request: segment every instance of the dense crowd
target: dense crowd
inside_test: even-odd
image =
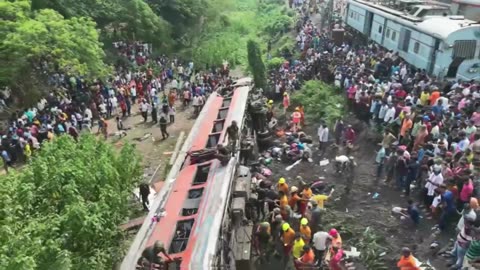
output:
[[[452,269],[473,269],[479,267],[480,255],[480,209],[478,201],[480,194],[479,172],[480,160],[480,90],[478,81],[448,81],[429,76],[425,70],[417,69],[407,63],[393,51],[388,51],[372,43],[363,45],[349,43],[337,44],[321,32],[310,19],[311,6],[300,1],[295,1],[291,4],[298,9],[302,18],[297,25],[297,48],[301,59],[294,59],[291,52],[283,52],[287,61],[270,74],[270,82],[274,91],[273,99],[282,100],[285,114],[290,104],[290,94],[300,88],[302,81],[314,78],[330,82],[345,91],[349,108],[365,125],[383,135],[375,159],[376,165],[373,173],[377,184],[391,185],[396,188],[401,196],[406,198],[405,208],[399,210],[400,214],[415,226],[422,222],[421,216],[434,220],[437,225],[432,229],[447,232],[451,224],[455,223],[457,237],[453,248],[443,255],[452,259],[448,264]],[[323,194],[320,201],[315,200],[310,186],[305,184],[300,190],[294,186],[289,188],[284,178],[278,181],[276,192],[262,196],[270,199],[270,215],[257,229],[257,247],[262,255],[275,240],[283,243],[284,259],[293,257],[297,269],[313,269],[326,262],[330,269],[339,269],[343,251],[337,239],[340,233],[333,228],[324,232],[316,217],[329,195]],[[343,123],[344,119],[339,119],[333,128],[334,144],[353,147],[357,142],[354,128]],[[419,269],[410,249],[404,248],[397,266],[401,269]],[[289,118],[293,123],[289,132],[298,132],[304,124],[304,108],[299,106]],[[321,149],[330,141],[328,127],[321,123],[317,133]],[[336,163],[350,163],[354,161],[345,154],[336,158]],[[269,109],[269,121],[274,112]],[[295,224],[298,217],[301,224]]]
[[[34,152],[38,150],[43,142],[51,140],[56,136],[67,134],[77,139],[81,132],[97,132],[106,138],[111,134],[125,134],[130,128],[123,124],[124,119],[139,111],[143,118],[143,122],[151,121],[155,124],[159,123],[163,139],[168,138],[167,126],[175,121],[177,100],[181,101],[183,109],[193,107],[193,115],[198,114],[206,100],[206,96],[220,85],[228,82],[228,66],[217,69],[203,71],[194,68],[194,62],[185,63],[176,58],[171,59],[165,56],[157,57],[151,57],[151,45],[138,42],[134,43],[118,42],[114,44],[119,56],[125,58],[126,62],[116,65],[115,73],[105,80],[99,79],[92,82],[85,81],[81,76],[59,73],[52,74],[48,80],[52,90],[46,97],[41,99],[35,106],[15,111],[10,116],[7,129],[2,132],[1,147],[1,153],[6,172],[10,166],[28,161]],[[109,126],[109,120],[115,118],[116,123],[116,131]],[[8,91],[3,91],[3,96],[8,95]]]

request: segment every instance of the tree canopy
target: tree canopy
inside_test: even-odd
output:
[[[266,89],[267,82],[266,77],[266,71],[265,66],[262,59],[262,55],[258,43],[254,41],[249,40],[247,44],[248,59],[249,67],[253,74],[253,78],[254,80],[255,86],[259,88]]]
[[[60,270],[111,269],[113,262],[122,256],[121,242],[123,238],[118,226],[128,215],[128,203],[133,189],[137,184],[142,174],[139,158],[131,145],[124,146],[119,153],[109,144],[90,135],[84,135],[77,144],[70,136],[60,136],[52,142],[45,144],[33,159],[30,165],[18,172],[13,172],[1,178],[0,185],[0,264],[0,269],[11,270],[35,270],[39,269]]]
[[[27,97],[33,94],[42,87],[46,86],[47,76],[55,72],[71,73],[82,76],[87,79],[96,78],[107,75],[110,69],[103,61],[104,54],[94,22],[88,18],[82,17],[73,17],[69,19],[65,19],[56,11],[49,9],[44,9],[32,12],[29,0],[19,0],[14,2],[6,1],[0,2],[0,18],[2,22],[0,29],[0,38],[2,42],[0,46],[0,57],[2,64],[0,68],[0,86],[9,86],[15,95],[22,97],[28,103]]]
[[[105,32],[110,32],[115,31],[117,38],[125,38],[131,40],[139,40],[162,46],[162,49],[167,48],[166,44],[170,42],[171,25],[151,9],[147,2],[140,0],[84,0],[80,1],[74,0],[32,0],[32,8],[35,10],[52,9],[62,14],[65,18],[84,17],[88,17],[95,21],[100,29]]]
[[[330,84],[328,84],[318,80],[310,80],[303,85],[300,91],[295,91],[291,98],[293,107],[297,106],[301,104],[305,107],[305,111],[309,113],[307,114],[316,120],[320,119],[324,120],[329,125],[333,125],[335,121],[345,115],[345,98],[340,89]]]

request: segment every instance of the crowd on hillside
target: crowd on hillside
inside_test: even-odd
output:
[[[152,57],[149,44],[117,42],[114,46],[119,56],[124,57],[130,65],[118,65],[114,74],[106,80],[99,79],[92,82],[87,82],[80,76],[57,73],[51,75],[48,81],[53,91],[34,106],[12,112],[6,130],[2,131],[1,144],[1,153],[5,170],[16,163],[21,163],[29,160],[33,152],[39,149],[42,143],[62,134],[67,134],[77,139],[81,132],[94,132],[99,133],[106,138],[112,133],[125,134],[129,128],[122,123],[124,119],[139,111],[143,118],[143,122],[159,123],[163,138],[168,138],[167,126],[175,121],[175,116],[179,100],[185,109],[193,107],[193,116],[198,113],[206,100],[206,96],[220,85],[226,83],[229,78],[225,68],[215,69],[205,71],[195,70],[193,62],[185,63],[176,58],[171,59],[165,56],[157,57]],[[109,119],[116,119],[116,129],[109,126]]]
[[[453,269],[472,269],[480,267],[480,207],[478,201],[480,197],[480,83],[476,81],[448,81],[429,76],[425,70],[418,69],[408,64],[395,51],[388,51],[372,43],[364,45],[345,43],[338,45],[314,25],[307,13],[308,8],[301,4],[298,8],[302,18],[297,25],[296,49],[300,55],[300,59],[294,59],[290,51],[283,56],[288,60],[269,75],[275,98],[283,101],[285,112],[290,104],[289,95],[300,87],[302,80],[316,78],[333,83],[345,92],[350,110],[371,129],[379,131],[383,136],[376,152],[374,178],[398,189],[400,195],[406,198],[406,206],[401,211],[415,226],[422,222],[421,216],[434,220],[437,225],[432,229],[443,231],[455,224],[457,236],[454,247],[444,255],[452,260],[447,264]],[[297,263],[310,259],[310,250],[313,244],[313,253],[324,250],[325,243],[337,234],[307,229],[319,225],[304,215],[304,205],[311,193],[306,186],[300,193],[296,187],[286,188],[281,178],[278,185],[279,207],[269,219],[269,223],[262,223],[259,228],[259,246],[266,245],[265,230],[284,241],[286,255],[292,253]],[[339,119],[333,129],[336,144],[344,142],[357,143],[354,129]],[[398,265],[399,269],[418,269],[409,249],[405,247]],[[285,218],[290,211],[304,216],[298,230],[293,230]],[[318,132],[320,147],[329,141],[328,127],[321,125]],[[298,129],[302,127],[303,109],[298,107],[291,117],[296,119]],[[333,256],[344,251],[332,251]],[[305,245],[305,252],[299,247]],[[339,269],[331,265],[329,269]]]

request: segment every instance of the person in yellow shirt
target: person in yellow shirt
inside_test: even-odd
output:
[[[283,223],[282,226],[282,233],[281,237],[284,247],[284,255],[288,257],[289,256],[290,256],[295,238],[295,232],[290,226],[288,223]]]
[[[277,185],[277,189],[278,191],[282,191],[285,195],[288,195],[289,193],[289,187],[287,183],[286,182],[285,178],[281,177],[283,178],[280,178]]]
[[[308,227],[308,222],[307,218],[302,218],[300,222],[300,230],[299,228],[300,233],[304,239],[305,243],[310,243],[311,237],[311,230],[309,226]]]
[[[328,200],[332,195],[334,191],[334,189],[332,189],[329,195],[322,194],[314,195],[312,198],[312,200],[316,201],[318,206],[320,209],[324,209],[324,202]]]
[[[420,97],[420,101],[423,106],[427,106],[429,104],[430,94],[428,90],[426,89],[424,89],[421,94]]]
[[[294,259],[298,259],[301,257],[304,245],[305,245],[305,242],[303,238],[302,237],[301,233],[296,233],[295,235],[295,239],[293,243],[292,256],[293,254]]]
[[[30,161],[29,160],[32,154],[31,148],[29,143],[26,143],[24,149],[23,153],[24,153],[26,161]]]

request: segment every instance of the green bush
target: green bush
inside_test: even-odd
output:
[[[293,19],[286,15],[275,15],[277,16],[272,16],[272,19],[268,21],[265,25],[264,29],[266,33],[267,33],[271,36],[275,36],[279,34],[279,33],[283,33],[288,32],[291,28],[293,24]]]
[[[267,68],[270,70],[278,70],[281,65],[286,61],[284,58],[280,57],[275,57],[269,60],[268,60],[267,64]]]
[[[344,116],[345,112],[345,97],[340,90],[332,85],[316,80],[310,80],[312,81],[307,81],[300,91],[294,93],[291,98],[293,107],[303,104],[307,116],[316,119],[323,119],[328,125],[332,125],[335,121],[337,119]]]

